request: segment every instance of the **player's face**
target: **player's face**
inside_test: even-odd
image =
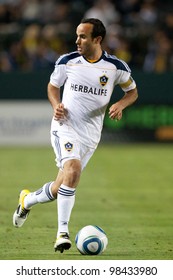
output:
[[[96,38],[92,38],[91,35],[93,27],[93,25],[89,23],[83,23],[78,26],[76,31],[77,37],[76,41],[77,47],[77,51],[82,55],[89,59],[90,58],[91,58],[95,55],[98,43],[98,39]]]

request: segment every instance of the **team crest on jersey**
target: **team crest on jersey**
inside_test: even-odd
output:
[[[65,148],[69,153],[73,148],[73,144],[72,144],[69,142],[68,141],[65,145],[64,144]]]
[[[107,77],[104,75],[100,77],[100,83],[103,87],[104,86],[107,84],[108,78],[109,77]]]

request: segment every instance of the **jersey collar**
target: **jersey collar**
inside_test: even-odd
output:
[[[103,57],[105,52],[103,50],[102,53],[101,57],[97,60],[90,60],[86,59],[83,55],[83,57],[88,63],[92,63],[93,64],[99,62]]]

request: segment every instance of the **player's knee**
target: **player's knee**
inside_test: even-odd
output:
[[[65,184],[69,185],[70,187],[77,186],[78,183],[80,178],[81,172],[81,164],[79,160],[71,160],[67,161],[64,165],[64,179],[66,182]]]

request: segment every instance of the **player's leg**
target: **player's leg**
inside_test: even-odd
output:
[[[29,190],[25,189],[20,192],[18,205],[16,210],[13,215],[13,225],[16,227],[21,227],[24,223],[28,217],[29,214],[32,207],[33,206],[38,203],[44,203],[49,202],[54,200],[55,198],[52,193],[51,188],[51,187],[54,182],[49,182],[45,184],[40,188],[34,192],[30,192]]]
[[[58,189],[62,183],[63,179],[63,171],[59,170],[56,180],[52,182],[45,183],[42,187],[37,190],[33,192],[29,192],[31,191],[25,189],[20,192],[18,205],[16,210],[13,215],[13,225],[16,227],[21,227],[24,223],[28,217],[29,214],[32,207],[33,206],[39,203],[43,203],[50,202],[57,198],[57,195]]]
[[[79,182],[81,171],[81,164],[80,160],[76,159],[70,159],[64,163],[63,172],[63,181],[61,185],[58,190],[57,201],[58,225],[57,238],[54,247],[55,251],[58,251],[57,250],[61,252],[70,248],[71,246],[71,242],[69,238],[69,230],[68,226],[71,214],[75,201],[75,194],[76,188]]]
[[[60,145],[58,142],[60,138],[57,134],[53,132],[51,135],[51,141],[56,155],[57,165],[60,169],[60,170],[57,177],[55,181],[44,184],[45,185],[34,192],[30,192],[29,190],[22,190],[19,196],[19,200],[17,208],[13,215],[13,225],[16,227],[20,227],[23,225],[27,218],[29,214],[32,207],[38,203],[43,203],[47,202],[52,201],[57,197],[57,193],[59,188],[63,181],[63,172],[61,169],[61,165],[60,163],[63,158],[66,157],[66,153],[69,157],[69,153],[71,154],[73,146],[65,139],[66,140],[63,139]],[[64,129],[68,131],[68,127],[66,125]]]
[[[64,163],[63,172],[63,181],[58,191],[57,201],[58,217],[58,225],[57,238],[54,247],[56,252],[58,250],[61,252],[71,247],[71,242],[69,242],[69,230],[68,226],[70,219],[71,214],[75,201],[75,191],[80,179],[80,176],[82,171],[85,167],[92,156],[95,150],[96,149],[92,149],[85,146],[80,143],[80,160],[76,159],[70,160],[70,159]],[[79,155],[76,154],[77,158]]]

